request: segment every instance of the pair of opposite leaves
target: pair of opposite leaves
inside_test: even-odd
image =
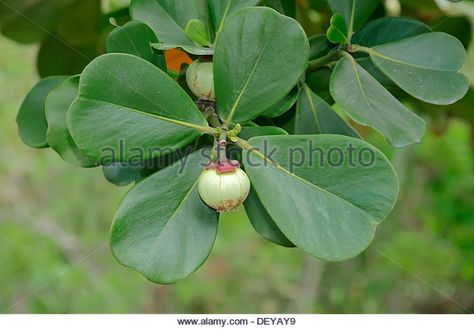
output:
[[[456,102],[466,95],[469,88],[469,80],[459,71],[465,63],[466,52],[461,42],[452,36],[441,32],[432,32],[429,27],[418,21],[400,17],[388,17],[379,19],[368,24],[352,37],[346,35],[345,21],[341,16],[335,15],[328,33],[336,42],[347,43],[350,37],[352,43],[351,48],[355,51],[361,51],[369,55],[370,62],[364,57],[355,58],[346,56],[338,62],[331,77],[330,90],[336,102],[341,105],[348,115],[359,123],[373,127],[382,133],[394,147],[403,147],[419,141],[424,134],[425,126],[424,121],[408,109],[386,90],[379,81],[398,86],[408,94],[425,102],[440,105],[448,105]]]

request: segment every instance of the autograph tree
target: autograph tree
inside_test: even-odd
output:
[[[308,37],[295,18],[294,1],[270,1],[271,9],[254,0],[132,0],[130,8],[131,21],[115,28],[107,37],[107,53],[92,60],[80,75],[47,77],[39,82],[25,99],[18,116],[20,136],[27,145],[37,148],[50,147],[69,163],[82,167],[103,166],[105,176],[119,184],[137,182],[123,200],[114,219],[110,241],[113,254],[120,263],[138,271],[151,281],[164,284],[173,283],[187,277],[203,264],[210,253],[217,233],[220,213],[234,209],[242,203],[255,230],[267,240],[284,247],[298,247],[318,258],[329,261],[339,261],[357,256],[371,244],[377,227],[391,212],[398,196],[398,179],[393,167],[381,152],[361,138],[348,119],[379,131],[393,147],[403,147],[419,142],[425,132],[425,122],[395,97],[387,88],[400,90],[421,101],[442,106],[461,100],[469,88],[468,79],[459,72],[467,55],[461,42],[449,34],[431,31],[430,27],[416,20],[399,17],[381,17],[375,13],[380,4],[377,0],[326,0],[333,14],[327,34]],[[173,48],[184,50],[196,61],[181,72],[168,71],[163,52]],[[307,77],[320,75],[320,91],[308,84]],[[279,125],[259,125],[263,118],[274,118]],[[332,110],[335,102],[344,114]]]

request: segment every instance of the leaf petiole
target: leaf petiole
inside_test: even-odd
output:
[[[368,54],[372,54],[373,52],[374,51],[370,48],[363,46],[355,44],[351,45],[350,46],[348,49],[349,52],[364,52]]]
[[[310,61],[308,67],[306,71],[307,73],[311,73],[329,64],[340,54],[340,50],[336,49],[332,49],[328,54],[322,57]]]

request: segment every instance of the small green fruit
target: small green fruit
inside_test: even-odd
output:
[[[202,62],[199,60],[195,60],[188,68],[186,74],[186,80],[188,85],[191,90],[199,99],[213,101],[215,100],[214,80],[213,71],[213,62]]]
[[[250,182],[246,173],[239,168],[229,172],[220,172],[215,168],[211,168],[205,170],[201,175],[198,182],[198,191],[203,201],[210,207],[221,213],[231,211],[236,209],[244,202],[248,195],[250,190]]]

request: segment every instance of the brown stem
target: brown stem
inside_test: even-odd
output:
[[[219,163],[224,163],[228,161],[227,154],[226,156],[227,144],[227,135],[226,131],[222,130],[218,138],[217,148],[217,152],[218,156],[217,161]]]
[[[216,128],[216,132],[219,132],[219,136],[215,136],[215,141],[213,149],[214,149],[217,159],[212,159],[215,160],[219,163],[224,163],[229,161],[226,154],[227,148],[227,136],[228,130],[223,126],[221,121],[218,115],[216,110],[216,106],[215,102],[207,101],[197,101],[198,105],[204,113],[208,122],[212,128]]]
[[[214,128],[218,128],[222,127],[222,125],[219,117],[216,110],[216,104],[214,101],[204,100],[197,100],[196,103],[198,107],[204,114],[209,124]]]

